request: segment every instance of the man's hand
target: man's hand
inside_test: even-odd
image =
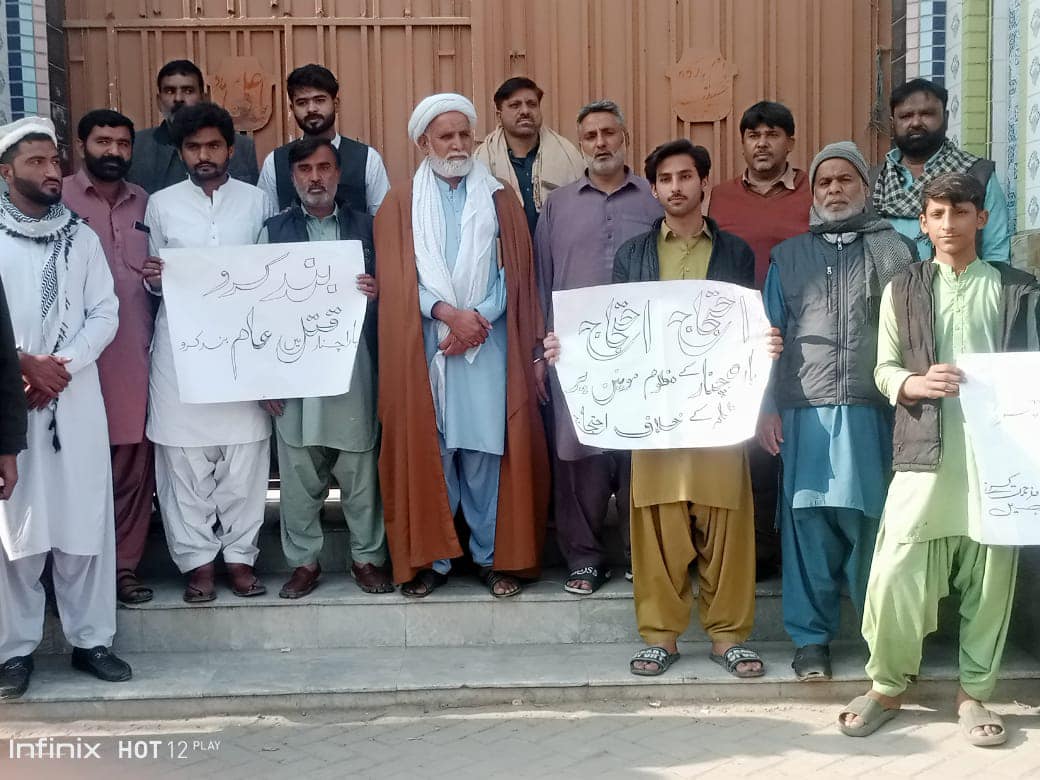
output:
[[[545,361],[550,365],[555,365],[559,360],[561,348],[560,342],[555,332],[550,331],[543,340],[543,353]]]
[[[446,357],[463,355],[466,352],[467,348],[454,334],[450,333],[439,343],[438,348]]]
[[[950,364],[935,364],[930,367],[924,376],[916,375],[907,378],[900,391],[901,399],[909,401],[918,401],[924,399],[936,399],[959,396],[959,386],[964,380],[964,373],[955,366]]]
[[[491,323],[477,311],[458,309],[440,300],[434,306],[431,312],[434,318],[447,324],[452,334],[466,349],[480,345],[485,341],[492,328]]]
[[[778,328],[772,327],[766,333],[767,338],[766,345],[767,352],[771,360],[777,360],[780,356],[784,348],[782,335]]]
[[[71,376],[65,366],[69,362],[69,358],[50,355],[37,355],[26,353],[20,353],[20,369],[25,382],[33,389],[41,391],[47,394],[49,398],[55,398],[68,386]]]
[[[269,414],[275,417],[279,417],[283,415],[285,407],[285,401],[276,399],[266,399],[268,400],[257,401],[262,409]]]
[[[12,454],[0,455],[0,500],[6,500],[10,498],[16,485],[18,480],[17,461],[17,456]]]
[[[771,455],[778,455],[780,451],[780,445],[783,441],[781,416],[777,414],[762,414],[759,419],[756,434],[759,445]]]
[[[378,289],[377,282],[374,276],[367,274],[360,274],[356,276],[357,284],[357,289],[361,292],[371,301],[377,300],[378,296]]]
[[[164,265],[163,260],[158,257],[150,256],[143,265],[142,272],[143,278],[154,291],[162,291],[162,272]]]
[[[545,359],[535,361],[534,365],[535,387],[539,403],[544,405],[549,403],[550,399],[546,381],[547,369],[547,363]]]
[[[41,390],[35,389],[30,386],[26,385],[25,389],[25,393],[28,407],[30,411],[41,410],[45,408],[53,399]]]

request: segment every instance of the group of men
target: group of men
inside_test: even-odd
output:
[[[875,171],[851,141],[828,144],[805,172],[790,165],[795,119],[784,105],[763,100],[744,111],[739,128],[746,170],[709,190],[710,153],[684,139],[661,144],[645,161],[644,179],[627,165],[630,141],[622,110],[609,99],[590,102],[577,113],[577,147],[541,121],[542,90],[528,77],[509,78],[493,95],[499,126],[478,146],[473,102],[453,93],[429,96],[414,109],[406,131],[424,157],[412,180],[391,188],[378,151],[337,133],[338,83],[326,68],[307,64],[288,75],[286,92],[303,138],[272,151],[258,171],[255,150],[224,109],[205,101],[203,76],[193,62],[165,64],[156,81],[162,124],[136,134],[129,118],[108,109],[88,112],[77,127],[83,168],[62,182],[53,125],[33,116],[0,129],[0,171],[10,191],[0,199],[0,268],[11,314],[1,313],[0,528],[0,698],[25,693],[43,626],[42,566],[52,554],[54,591],[75,666],[109,681],[130,679],[130,667],[112,653],[116,600],[133,605],[153,596],[137,574],[156,495],[171,557],[186,577],[185,602],[216,599],[216,559],[222,555],[233,594],[246,598],[266,592],[255,569],[273,432],[279,467],[282,548],[293,571],[278,595],[300,599],[318,586],[323,538],[320,510],[335,480],[350,533],[353,576],[364,590],[423,598],[443,585],[465,545],[479,578],[494,597],[513,597],[539,570],[550,508],[571,594],[591,595],[609,579],[608,503],[614,498],[644,648],[630,661],[633,674],[662,675],[676,660],[694,602],[689,566],[697,563],[699,618],[711,641],[711,658],[739,678],[764,675],[763,660],[750,646],[756,574],[766,576],[782,565],[784,616],[799,680],[828,678],[843,585],[863,616],[874,689],[843,712],[839,726],[850,735],[867,734],[895,713],[951,574],[962,595],[962,717],[969,740],[986,745],[1006,738],[997,716],[982,707],[998,671],[1015,576],[1015,552],[979,545],[967,537],[972,457],[959,415],[957,353],[1020,346],[1021,328],[997,333],[1003,306],[1033,299],[1035,284],[1009,268],[1006,208],[991,166],[946,139],[946,91],[923,79],[901,86],[891,97],[894,148]],[[561,350],[553,330],[552,292],[609,283],[703,278],[761,289],[772,328],[762,341],[776,362],[759,421],[757,445],[627,453],[580,444],[554,369]],[[361,241],[366,266],[356,285],[370,301],[349,390],[340,396],[213,404],[181,402],[162,286],[164,249],[332,240]],[[926,339],[908,354],[906,328]]]

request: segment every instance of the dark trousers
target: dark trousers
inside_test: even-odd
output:
[[[572,461],[554,460],[553,499],[558,543],[568,567],[572,571],[589,566],[604,566],[604,549],[603,540],[608,503],[612,494],[616,494],[619,526],[627,558],[630,554],[630,538],[629,519],[631,460],[628,452],[610,452]]]
[[[111,446],[115,517],[116,559],[117,571],[128,570],[135,571],[144,553],[152,511],[155,480],[154,450],[151,442],[146,440],[139,443]]]
[[[756,561],[759,567],[778,567],[781,559],[781,547],[780,534],[776,527],[777,502],[779,494],[780,458],[769,454],[755,443],[750,443],[748,447],[748,454],[754,506]]]

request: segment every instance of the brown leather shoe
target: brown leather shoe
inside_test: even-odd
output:
[[[182,599],[187,603],[202,603],[214,600],[216,596],[214,581],[215,567],[212,561],[191,571]]]
[[[266,594],[266,588],[259,580],[255,574],[253,567],[245,564],[237,563],[226,563],[226,567],[231,583],[231,588],[234,595],[241,597],[251,597]]]
[[[298,599],[309,594],[316,588],[321,574],[320,562],[313,571],[304,566],[297,567],[293,572],[289,580],[284,584],[279,592],[280,597],[286,599]]]
[[[389,569],[386,565],[378,567],[370,563],[360,564],[354,563],[351,568],[351,574],[361,589],[367,593],[390,593],[395,591]]]

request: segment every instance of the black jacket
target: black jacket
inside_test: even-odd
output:
[[[0,455],[16,454],[27,447],[27,407],[7,300],[0,281]]]
[[[754,287],[754,255],[749,245],[737,236],[720,229],[715,221],[709,217],[703,217],[712,239],[712,248],[706,276],[707,280],[733,283],[747,287]],[[650,231],[633,237],[620,246],[615,256],[613,278],[614,283],[650,281],[660,281],[660,267],[657,244],[663,217],[654,222]]]

